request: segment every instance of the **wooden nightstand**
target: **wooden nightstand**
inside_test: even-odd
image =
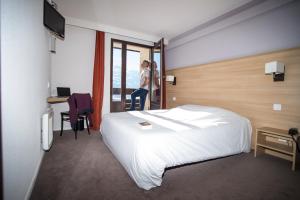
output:
[[[287,130],[284,130],[267,127],[263,127],[261,128],[257,128],[256,131],[255,152],[254,154],[255,158],[260,151],[261,151],[268,154],[282,158],[288,160],[292,162],[292,169],[294,172],[296,163],[297,157],[296,143],[295,143],[290,135],[289,135]],[[299,135],[295,136],[294,136],[296,140],[298,139]]]

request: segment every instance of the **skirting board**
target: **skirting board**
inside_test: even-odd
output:
[[[34,187],[38,174],[40,170],[41,165],[44,157],[45,152],[43,151],[42,150],[42,155],[37,167],[36,168],[35,172],[28,189],[24,199],[27,200],[29,200],[31,196],[32,191]]]

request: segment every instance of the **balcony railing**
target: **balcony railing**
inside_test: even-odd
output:
[[[125,106],[125,110],[129,110],[131,105],[131,93],[135,91],[137,89],[131,88],[126,88],[125,92],[126,96]],[[121,89],[119,88],[113,88],[112,95],[112,101],[115,102],[121,102]],[[136,109],[139,109],[140,107],[140,100],[138,96],[136,99],[136,103],[135,105]]]

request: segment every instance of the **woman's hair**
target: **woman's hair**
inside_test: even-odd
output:
[[[146,60],[144,60],[143,63],[147,63],[148,67],[150,64],[150,62]]]
[[[157,64],[154,60],[153,63],[152,63],[155,69],[156,67],[157,69]]]

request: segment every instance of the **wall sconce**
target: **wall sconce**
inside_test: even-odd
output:
[[[173,75],[167,75],[166,78],[166,82],[168,82],[172,84],[172,85],[176,85],[176,77]]]
[[[285,66],[284,64],[277,61],[271,61],[273,62],[266,63],[265,66],[265,74],[268,75],[273,74],[273,81],[284,81]]]

